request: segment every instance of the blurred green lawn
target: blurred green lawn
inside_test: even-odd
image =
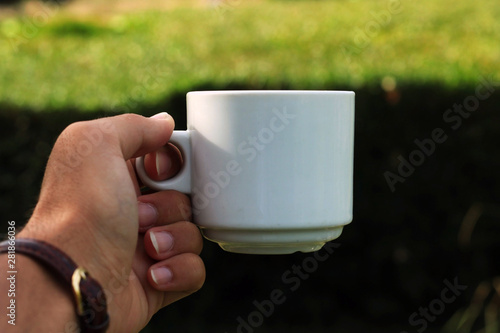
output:
[[[379,85],[382,77],[393,77],[400,84],[418,84],[435,83],[451,89],[460,86],[475,86],[480,77],[499,73],[500,45],[500,5],[494,0],[484,0],[479,4],[471,1],[433,0],[411,1],[407,0],[309,1],[260,1],[224,0],[217,6],[203,6],[181,7],[168,10],[149,10],[117,14],[96,13],[91,16],[80,16],[56,7],[45,7],[30,14],[4,17],[0,23],[0,103],[41,111],[71,108],[85,111],[96,110],[137,111],[141,103],[154,103],[176,92],[189,90],[205,84],[223,88],[232,82],[258,89],[321,89],[335,87],[357,87]]]
[[[414,140],[428,138],[433,128],[443,125],[442,112],[472,92],[482,77],[500,79],[500,4],[494,1],[324,0],[311,1],[289,0],[221,0],[221,6],[179,5],[168,8],[117,12],[98,9],[85,14],[46,5],[22,15],[0,10],[0,121],[4,138],[0,145],[4,163],[0,175],[0,210],[12,220],[23,220],[36,202],[46,160],[56,137],[69,122],[102,115],[102,111],[139,112],[146,105],[175,105],[161,101],[193,89],[239,87],[251,89],[357,89],[357,137],[355,163],[356,220],[341,237],[346,246],[336,257],[334,266],[326,267],[299,290],[257,331],[270,332],[285,327],[299,331],[315,331],[331,326],[335,332],[354,332],[353,326],[366,328],[362,332],[393,331],[409,328],[408,315],[439,295],[442,279],[457,276],[471,288],[425,331],[436,332],[441,320],[463,328],[460,332],[473,332],[466,326],[493,320],[494,298],[477,298],[498,275],[496,231],[498,210],[498,164],[493,157],[498,156],[498,89],[493,97],[481,101],[481,109],[458,131],[448,133],[450,137],[395,195],[389,192],[382,173],[396,169],[397,155],[407,156],[415,150]],[[299,254],[284,258],[246,258],[248,269],[226,270],[238,259],[211,246],[204,248],[208,282],[202,291],[160,313],[143,333],[169,329],[206,331],[217,326],[223,331],[236,330],[238,317],[254,310],[251,300],[262,300],[276,284],[283,271],[305,258]],[[456,247],[456,235],[473,207],[484,207],[479,223],[469,248]],[[401,104],[388,107],[387,101],[375,93],[382,82],[406,86]],[[115,3],[123,0],[75,0],[70,3]],[[182,0],[142,0],[174,3]],[[395,259],[403,252],[408,259]],[[85,115],[71,111],[89,111]]]

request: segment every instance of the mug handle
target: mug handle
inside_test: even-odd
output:
[[[191,194],[191,158],[190,135],[189,130],[184,131],[175,131],[174,130],[169,142],[175,145],[181,152],[183,159],[183,164],[179,172],[173,177],[166,180],[158,181],[152,180],[146,173],[144,165],[144,158],[143,156],[136,158],[136,168],[138,176],[145,185],[155,190],[175,190],[187,194]]]

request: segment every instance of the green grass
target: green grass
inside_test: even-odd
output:
[[[485,0],[479,5],[471,1],[433,0],[412,1],[402,0],[398,12],[390,15],[387,7],[391,0],[381,1],[364,0],[340,1],[224,1],[234,7],[179,8],[166,11],[157,11],[76,18],[62,9],[46,15],[4,18],[0,23],[0,102],[40,110],[61,110],[72,106],[82,110],[107,109],[134,111],[140,103],[153,103],[175,92],[188,90],[202,84],[222,87],[233,82],[256,88],[320,89],[326,87],[358,87],[378,84],[384,76],[393,76],[399,84],[417,84],[436,83],[447,87],[474,86],[480,77],[500,72],[500,6],[493,0]],[[377,21],[374,16],[386,12],[385,19]]]

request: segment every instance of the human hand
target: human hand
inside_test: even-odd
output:
[[[174,127],[172,116],[163,113],[150,118],[129,114],[72,124],[64,130],[55,144],[48,162],[38,203],[27,225],[19,236],[39,239],[51,243],[67,254],[101,284],[106,293],[110,318],[109,332],[136,332],[143,328],[154,314],[161,308],[200,289],[205,279],[205,269],[199,254],[202,248],[201,234],[195,225],[190,222],[190,203],[188,197],[176,191],[163,191],[141,196],[133,162],[135,157],[155,152],[168,142]],[[163,149],[157,160],[154,153],[145,158],[145,167],[152,178],[164,178],[175,172],[176,164],[171,151]]]

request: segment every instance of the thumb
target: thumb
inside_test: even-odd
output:
[[[141,156],[158,149],[166,144],[170,138],[175,127],[175,123],[172,117],[166,111],[149,118],[134,114],[126,114],[100,119],[106,122],[103,126],[107,127],[115,133],[124,159],[127,160],[133,157]]]

